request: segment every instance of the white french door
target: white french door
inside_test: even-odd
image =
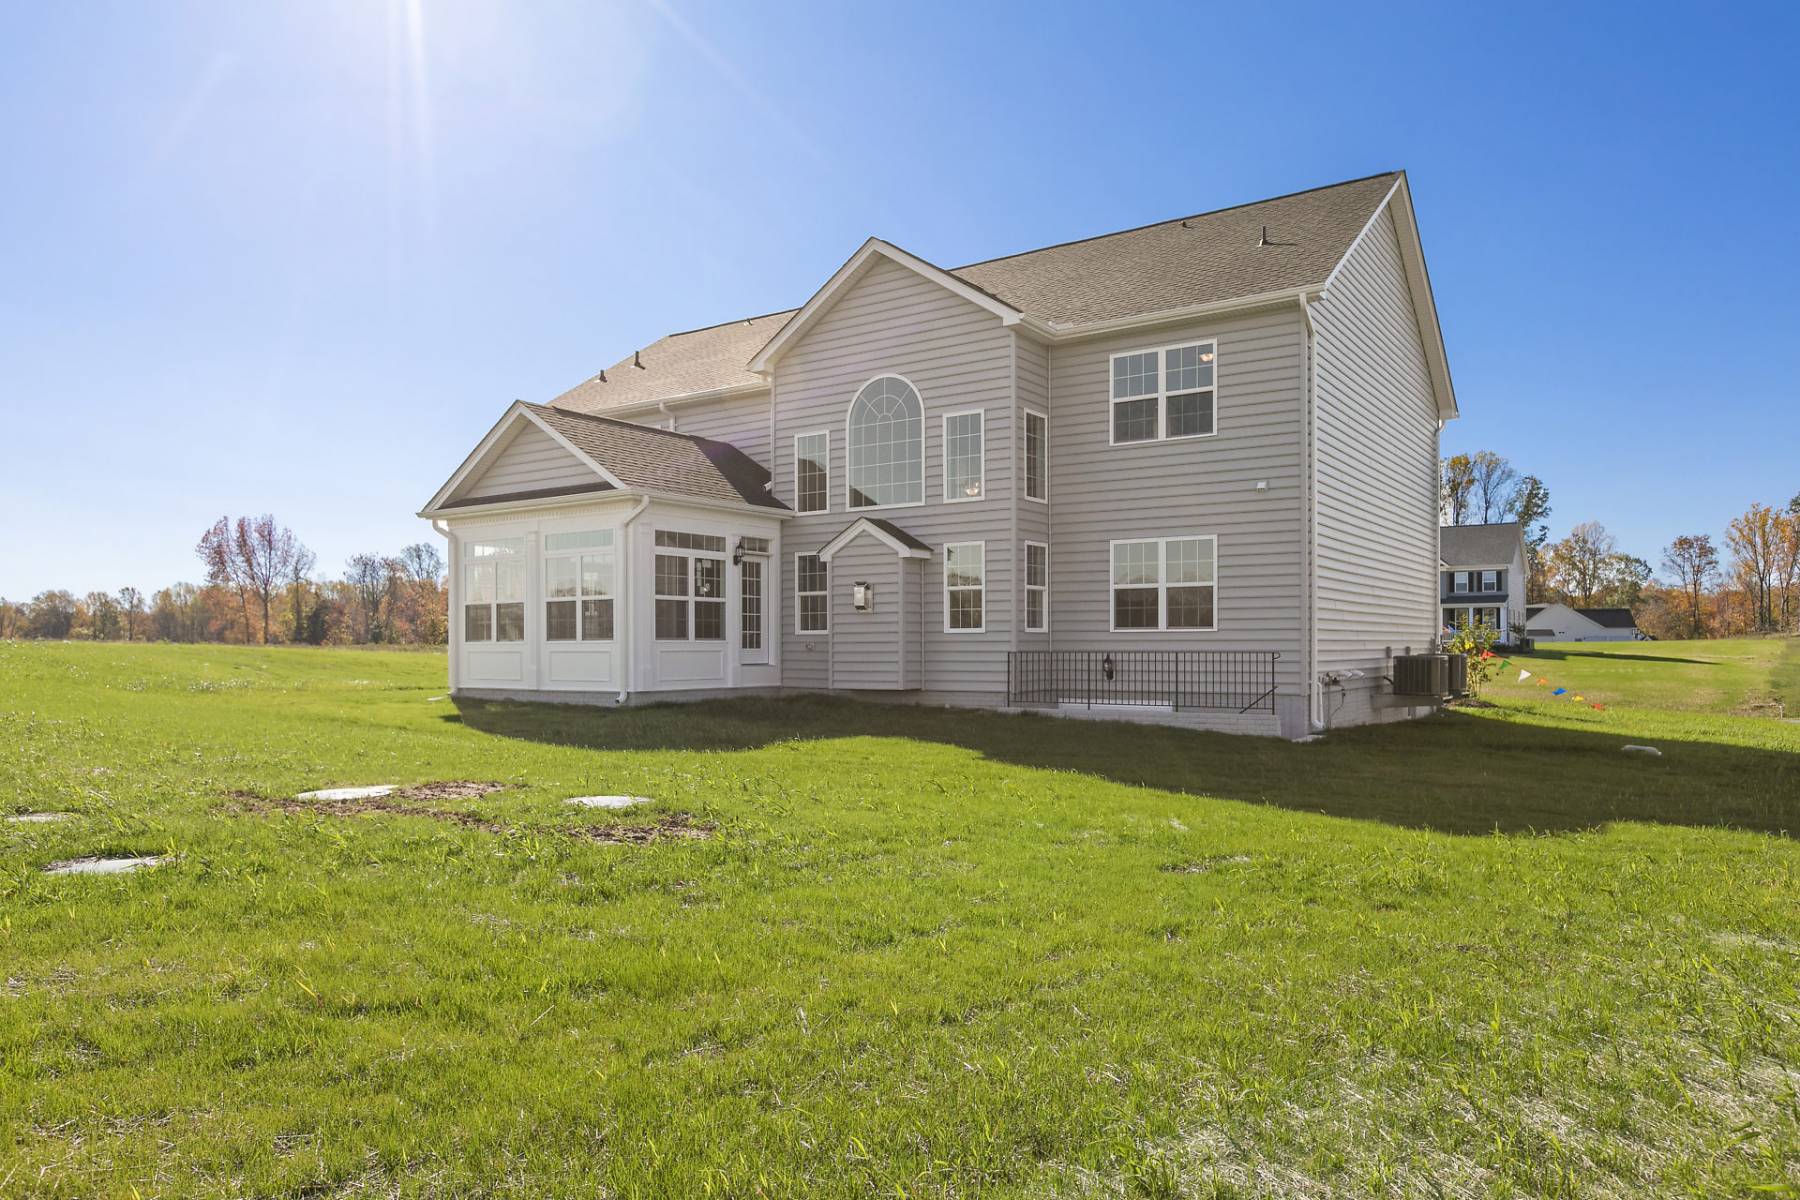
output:
[[[740,563],[740,662],[744,664],[765,664],[769,662],[769,631],[767,593],[767,558],[748,554]]]

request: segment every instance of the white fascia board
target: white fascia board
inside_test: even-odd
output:
[[[1024,314],[944,270],[881,239],[870,237],[861,246],[749,362],[748,369],[759,374],[767,374],[787,349],[836,302],[871,258],[880,255],[912,271],[997,316],[1007,326],[1025,321]]]
[[[685,405],[699,402],[730,399],[762,395],[768,393],[769,385],[763,382],[678,394],[612,406],[590,413],[575,409],[566,410],[577,414],[605,417],[615,417],[619,415],[654,411],[672,405]]]
[[[1455,420],[1460,414],[1456,399],[1441,327],[1406,176],[1403,171],[1387,206],[1393,213],[1405,269],[1441,420]]]
[[[415,515],[428,519],[451,519],[470,514],[487,514],[510,511],[525,512],[609,502],[615,500],[645,500],[737,514],[750,514],[769,519],[784,520],[796,515],[788,510],[639,489],[610,489],[603,491],[529,500],[509,500],[486,504],[468,504],[446,509],[426,508]]]
[[[857,520],[831,539],[818,553],[822,561],[829,562],[834,555],[859,536],[866,534],[875,538],[896,552],[898,557],[907,558],[928,559],[932,557],[931,551],[908,546],[874,524],[870,519],[865,517]]]
[[[524,411],[523,401],[514,401],[476,446],[466,457],[449,479],[435,492],[422,511],[421,515],[436,509],[465,481],[479,463],[483,461],[489,452],[497,448],[502,438],[509,434]]]

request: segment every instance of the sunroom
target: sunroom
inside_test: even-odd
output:
[[[728,444],[594,416],[520,403],[514,405],[420,514],[449,540],[452,692],[478,698],[548,698],[618,703],[745,688],[772,688],[779,683],[778,605],[782,522],[789,512],[768,492],[768,471]]]

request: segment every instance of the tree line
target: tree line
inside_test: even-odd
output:
[[[195,548],[204,572],[201,583],[179,582],[149,593],[132,586],[77,595],[67,590],[47,590],[24,602],[0,598],[0,639],[203,642],[242,644],[442,644],[448,639],[447,584],[442,553],[431,543],[410,544],[395,555],[360,553],[349,557],[339,578],[319,575],[316,555],[272,515],[219,519],[203,533]]]
[[[1781,507],[1757,502],[1729,523],[1719,543],[1708,533],[1683,534],[1662,549],[1660,577],[1649,561],[1621,549],[1616,538],[1597,520],[1579,522],[1561,541],[1549,541],[1550,492],[1538,477],[1520,474],[1507,459],[1488,450],[1443,458],[1440,485],[1441,521],[1448,526],[1518,520],[1523,528],[1527,554],[1529,604],[1564,603],[1576,608],[1629,607],[1640,630],[1660,638],[1697,638],[1800,632],[1800,494]]]

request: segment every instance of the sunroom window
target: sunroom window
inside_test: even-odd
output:
[[[655,631],[656,640],[723,640],[725,636],[724,560],[725,540],[724,536],[664,530],[655,531],[656,553],[654,557]]]
[[[544,538],[545,600],[545,639],[553,642],[613,640],[614,630],[615,564],[611,529],[547,534]]]
[[[1212,630],[1216,628],[1216,538],[1211,536],[1121,541],[1112,545],[1113,630]]]
[[[1211,342],[1200,342],[1159,349],[1113,355],[1111,361],[1112,443],[1117,444],[1206,436],[1215,432],[1215,387],[1216,345]]]
[[[465,642],[522,641],[524,637],[524,540],[519,537],[466,543],[464,547],[464,617],[463,636]]]

